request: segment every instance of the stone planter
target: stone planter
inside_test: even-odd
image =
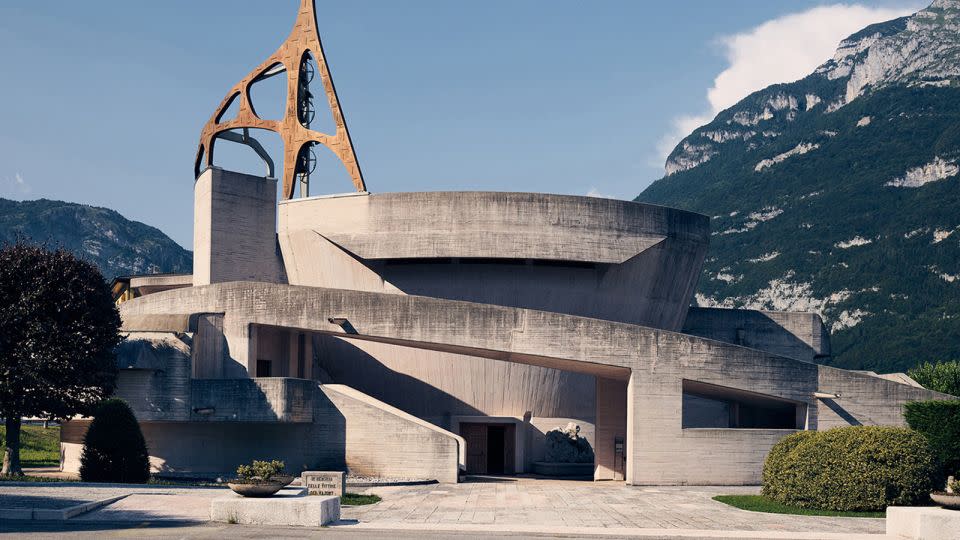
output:
[[[280,482],[285,487],[293,481],[295,477],[291,475],[274,475],[271,479],[271,481],[276,482]]]
[[[275,494],[292,481],[294,477],[287,475],[272,477],[269,481],[257,480],[252,480],[248,481],[242,480],[227,483],[231,490],[244,497],[260,498],[273,496]]]
[[[936,503],[945,508],[956,510],[960,510],[960,494],[954,494],[943,492],[934,492],[930,494],[931,499]]]
[[[227,484],[234,492],[244,497],[251,497],[258,498],[269,497],[275,494],[283,488],[283,484],[276,482],[236,483],[232,482]]]

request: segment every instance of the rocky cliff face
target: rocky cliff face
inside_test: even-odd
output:
[[[120,275],[192,271],[192,254],[160,231],[142,223],[128,220],[113,210],[72,203],[42,199],[22,202],[0,199],[0,243],[11,242],[21,237],[37,242],[45,242],[53,247],[62,246],[98,266],[107,280]]]
[[[931,6],[911,16],[868,27],[841,42],[835,54],[810,75],[793,83],[775,85],[754,93],[684,139],[669,157],[665,176],[641,194],[637,199],[689,209],[712,216],[712,246],[696,299],[701,305],[820,311],[833,331],[834,363],[845,367],[900,371],[922,360],[960,358],[960,173],[960,0],[936,0]]]

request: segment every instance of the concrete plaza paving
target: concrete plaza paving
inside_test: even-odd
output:
[[[597,536],[614,537],[637,536],[656,538],[884,539],[884,519],[795,516],[742,511],[712,500],[713,495],[757,493],[757,487],[632,487],[622,483],[512,478],[473,478],[461,483],[368,488],[361,492],[379,494],[383,499],[379,504],[342,508],[341,521],[331,528],[341,532],[355,531],[366,535],[376,531],[498,535]],[[0,502],[15,504],[46,499],[48,506],[63,506],[62,501],[90,501],[125,495],[121,500],[67,520],[78,528],[128,525],[132,528],[147,523],[193,526],[198,537],[209,534],[209,500],[224,494],[224,489],[153,486],[116,486],[31,484],[0,485]],[[237,534],[247,527],[236,525]]]
[[[513,478],[482,478],[454,485],[445,485],[371,488],[364,492],[379,494],[384,500],[376,505],[343,508],[340,518],[373,527],[427,528],[431,525],[462,525],[468,527],[524,530],[533,526],[565,528],[713,531],[752,531],[824,534],[883,534],[885,523],[883,518],[848,518],[782,515],[743,511],[712,500],[713,495],[758,493],[758,487],[636,487],[617,482],[594,482]]]

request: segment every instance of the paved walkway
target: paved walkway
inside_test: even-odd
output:
[[[512,479],[467,482],[451,485],[370,488],[364,492],[380,494],[384,501],[375,505],[343,508],[341,518],[374,527],[425,524],[465,525],[528,526],[541,525],[565,528],[613,528],[735,531],[787,531],[792,532],[884,534],[884,519],[795,516],[743,511],[712,500],[717,494],[749,494],[759,492],[757,487],[631,487],[621,483],[523,479]]]
[[[227,489],[156,486],[78,484],[62,484],[32,483],[12,485],[8,483],[0,483],[0,509],[19,508],[63,509],[80,504],[123,496],[120,500],[96,510],[71,518],[72,521],[172,521],[205,522],[209,520],[209,509],[210,499],[228,493]]]
[[[336,530],[443,531],[480,534],[512,533],[584,536],[588,535],[711,538],[884,538],[884,519],[793,516],[742,511],[710,499],[717,494],[757,493],[756,487],[630,487],[622,483],[502,478],[474,479],[460,484],[370,488],[363,491],[380,495],[384,500],[376,505],[344,507]],[[69,520],[77,524],[192,522],[200,525],[208,520],[210,499],[226,494],[224,489],[153,486],[116,486],[31,484],[19,485],[0,484],[0,507],[17,507],[39,502],[48,507],[60,507],[79,501],[93,501],[126,494],[126,498]]]

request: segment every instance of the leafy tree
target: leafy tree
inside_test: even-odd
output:
[[[98,406],[84,439],[84,446],[81,458],[80,476],[83,481],[97,482],[146,483],[149,478],[150,467],[147,447],[138,422],[128,404],[121,399],[113,398],[105,401]]]
[[[930,363],[926,362],[908,371],[908,375],[921,385],[928,389],[956,396],[960,396],[960,362],[954,361],[949,362],[935,363]]]
[[[24,416],[38,416],[63,419],[78,414],[89,413],[92,406],[110,395],[114,389],[117,370],[113,351],[122,339],[118,333],[120,318],[106,283],[97,268],[62,249],[50,250],[45,247],[18,241],[0,248],[0,413],[5,419],[5,447],[2,474],[22,474],[19,455],[20,418]]]

